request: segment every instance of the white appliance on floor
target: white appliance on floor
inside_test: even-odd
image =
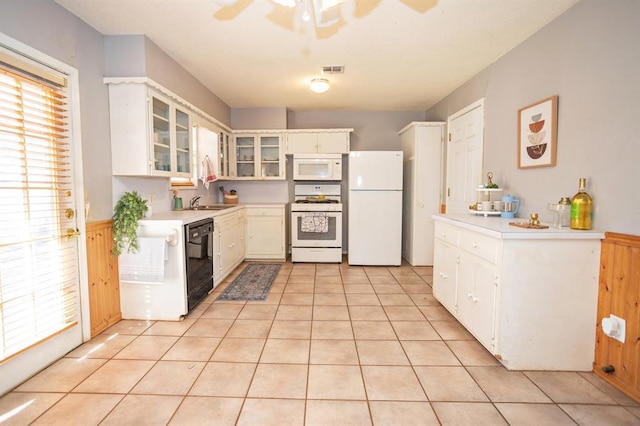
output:
[[[352,151],[349,155],[348,172],[349,176],[348,221],[348,264],[353,265],[384,265],[397,266],[401,265],[402,241],[402,205],[403,183],[403,153],[399,151]]]
[[[294,201],[291,205],[291,218],[292,262],[337,263],[342,262],[342,214],[341,189],[339,184],[316,185],[312,184],[295,184]]]

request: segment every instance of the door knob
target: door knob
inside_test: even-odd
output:
[[[68,228],[67,228],[65,237],[66,236],[68,238],[76,237],[82,234],[80,232],[78,229]]]

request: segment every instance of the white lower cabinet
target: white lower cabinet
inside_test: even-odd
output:
[[[285,245],[285,208],[283,204],[278,206],[259,206],[255,207],[249,206],[245,207],[247,217],[246,224],[246,252],[245,256],[247,260],[259,260],[264,259],[285,260],[286,256]]]
[[[509,219],[465,217],[455,220],[447,216],[435,215],[433,295],[478,341],[510,370],[548,370],[591,371],[594,357],[600,246],[600,240],[605,234],[597,232],[550,229],[546,231],[517,228],[508,225]]]
[[[491,350],[495,349],[494,332],[496,290],[498,282],[498,275],[497,266],[478,257],[461,250],[460,255],[460,266],[458,278],[457,298],[459,321],[474,334],[481,344]]]
[[[434,275],[433,292],[435,297],[488,349],[493,351],[495,347],[494,337],[495,303],[498,280],[498,270],[497,265],[486,260],[474,250],[482,249],[487,250],[477,242],[485,238],[469,231],[462,231],[437,222],[435,229],[434,254]],[[470,251],[461,248],[467,246]],[[491,241],[484,241],[490,245]]]
[[[232,212],[214,217],[214,286],[216,286],[221,282],[244,260],[245,248],[245,222],[246,214],[243,208]]]
[[[457,246],[454,246],[436,238],[434,244],[434,258],[433,281],[433,294],[442,304],[446,308],[453,313],[455,312],[457,300],[456,294],[457,290],[458,261],[459,259]]]

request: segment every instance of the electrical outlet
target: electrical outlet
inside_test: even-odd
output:
[[[155,200],[155,194],[148,194],[148,203],[149,205],[153,205]]]
[[[602,330],[604,334],[625,344],[626,334],[626,320],[618,317],[612,314],[607,318],[603,318],[601,324]]]

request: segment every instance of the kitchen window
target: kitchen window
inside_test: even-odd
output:
[[[78,230],[76,226],[75,196],[72,140],[69,123],[70,111],[68,95],[68,81],[66,75],[0,45],[0,364],[77,325],[79,320]]]

